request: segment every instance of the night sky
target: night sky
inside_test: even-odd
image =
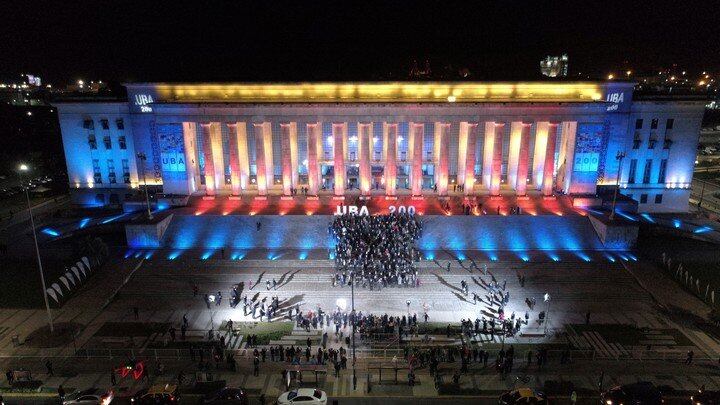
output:
[[[639,70],[677,65],[690,71],[720,71],[720,6],[717,2],[667,1],[522,1],[410,2],[390,0],[385,2],[309,1],[197,1],[193,3],[146,1],[136,2],[116,1],[23,1],[3,2],[4,19],[0,27],[0,78],[18,80],[21,72],[37,74],[56,85],[79,79],[115,81],[257,81],[382,80],[405,79],[412,60],[430,60],[435,75],[468,67],[474,80],[540,79],[538,60],[548,54],[569,53],[571,76],[584,71],[596,76],[628,68]]]

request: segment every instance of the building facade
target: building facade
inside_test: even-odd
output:
[[[696,101],[633,99],[633,83],[425,83],[210,84],[127,84],[128,100],[120,102],[57,102],[73,200],[80,205],[119,204],[141,184],[160,186],[165,194],[203,194],[210,198],[246,195],[293,195],[296,189],[306,189],[308,195],[447,195],[460,191],[466,195],[595,195],[598,185],[620,184],[621,192],[638,201],[640,211],[686,212],[704,104]]]

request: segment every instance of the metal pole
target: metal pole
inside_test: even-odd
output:
[[[701,195],[698,204],[698,208],[701,208],[701,205],[703,201],[705,185],[705,181],[699,180],[701,183]]]
[[[142,165],[142,169],[143,181],[145,189],[146,205],[148,217],[149,221],[153,219],[150,206],[148,190],[147,186],[145,168],[145,162],[147,158],[145,154],[143,153],[138,153],[138,157],[141,162],[143,163]]]
[[[622,162],[625,156],[624,152],[618,152],[615,158],[619,160],[619,165],[618,172],[616,180],[616,187],[614,191],[611,213],[609,217],[610,221],[614,220],[616,203],[619,187],[619,183],[621,175],[622,166]]]
[[[51,313],[48,300],[44,275],[40,253],[37,238],[30,200],[28,187],[25,187],[25,192],[28,205],[28,211],[31,223],[32,230],[37,258],[38,266],[40,274],[42,289],[43,296],[46,308],[50,330],[51,333],[54,332],[54,327]]]
[[[355,283],[354,272],[351,272],[351,304],[353,317],[352,318],[352,347],[353,365],[353,390],[356,390],[357,386],[356,367],[356,348],[355,339],[357,316],[355,312],[354,301],[354,285]]]

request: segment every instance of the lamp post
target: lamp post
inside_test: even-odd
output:
[[[23,185],[22,178],[22,174],[31,170],[27,164],[20,164],[19,169],[21,184],[25,192],[28,205],[28,209],[34,241],[38,265],[41,281],[42,291],[47,313],[50,332],[54,332],[54,327],[51,313],[48,300],[44,275],[37,237],[29,194],[29,187]]]
[[[544,334],[547,335],[549,319],[550,301],[550,297],[549,293],[546,292],[543,297],[545,302],[546,302],[546,308],[545,321]]]
[[[616,182],[616,187],[614,191],[611,213],[609,217],[610,221],[614,220],[615,215],[616,203],[621,175],[622,167],[622,162],[625,156],[625,151],[618,151],[616,154],[616,158],[619,162],[618,172]]]
[[[149,197],[146,179],[145,168],[145,163],[148,157],[142,152],[137,152],[137,158],[142,162],[141,169],[143,180],[145,190],[146,204],[147,210],[148,220],[152,220],[153,218],[150,207]]]

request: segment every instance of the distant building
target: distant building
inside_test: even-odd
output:
[[[568,72],[568,58],[567,54],[564,54],[560,56],[547,56],[542,60],[540,62],[541,73],[545,76],[550,77],[566,77]]]

